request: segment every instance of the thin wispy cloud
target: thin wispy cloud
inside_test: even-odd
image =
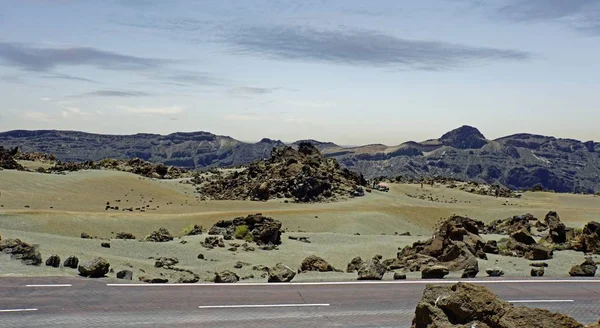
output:
[[[44,75],[40,76],[41,78],[48,79],[54,79],[72,81],[77,82],[98,83],[98,82],[91,79],[74,76],[65,74],[60,74],[56,73],[54,74],[48,75]]]
[[[249,96],[260,95],[269,94],[277,90],[279,88],[268,88],[256,87],[245,86],[241,87],[237,87],[229,90],[229,93],[236,96]]]
[[[80,108],[72,107],[65,107],[63,111],[62,112],[62,116],[66,118],[70,117],[74,117],[80,116],[78,117],[85,116],[89,116],[92,114],[81,110]]]
[[[0,64],[2,64],[31,71],[46,72],[58,67],[71,66],[88,66],[100,69],[117,70],[143,70],[159,68],[165,64],[166,60],[133,56],[121,54],[115,52],[105,51],[89,47],[34,47],[18,43],[14,43],[0,42]]]
[[[23,114],[23,117],[27,120],[35,121],[40,122],[53,122],[56,120],[55,119],[46,113],[37,111],[28,111]]]
[[[139,97],[150,96],[151,94],[146,92],[138,91],[116,90],[98,90],[94,91],[72,96],[70,97],[74,98],[97,97]]]
[[[232,53],[243,55],[252,55],[275,59],[369,66],[392,66],[422,70],[440,70],[457,68],[481,62],[512,61],[523,61],[531,58],[531,54],[518,50],[487,48],[442,42],[404,39],[374,31],[360,29],[326,30],[317,30],[307,27],[261,26],[240,28],[226,35],[223,42],[230,47]]]
[[[512,0],[499,7],[495,8],[494,14],[502,19],[509,20],[515,22],[529,23],[548,22],[556,22],[577,30],[594,33],[600,33],[600,1],[594,0]]]
[[[137,107],[123,106],[119,106],[118,108],[132,114],[153,115],[171,115],[180,114],[184,112],[184,107],[180,106],[176,106],[154,107]]]

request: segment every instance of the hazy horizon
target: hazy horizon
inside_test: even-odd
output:
[[[600,140],[597,124],[600,120],[599,98],[600,2],[589,0],[473,0],[375,1],[369,4],[358,0],[212,1],[105,0],[92,2],[79,0],[25,0],[0,4],[0,130],[35,129],[72,130],[103,134],[168,133],[187,131],[204,131],[251,142],[266,138],[288,141],[312,139],[344,145],[391,144],[435,138],[462,125],[475,126],[490,140],[520,132],[583,140]]]

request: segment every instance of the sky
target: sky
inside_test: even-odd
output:
[[[600,0],[283,0],[0,0],[0,131],[19,129],[59,129],[114,134],[154,133],[165,134],[181,131],[206,131],[246,141],[257,141],[265,137],[287,141],[309,138],[346,145],[381,143],[391,145],[434,138],[462,125],[475,126],[489,139],[523,132],[584,140],[600,140]]]

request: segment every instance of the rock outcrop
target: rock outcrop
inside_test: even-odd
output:
[[[300,143],[297,150],[289,146],[273,150],[269,159],[254,162],[241,172],[237,171],[229,175],[220,176],[202,186],[199,193],[207,198],[224,200],[231,199],[262,201],[274,198],[285,198],[292,199],[298,202],[316,202],[334,199],[338,196],[351,196],[358,187],[366,185],[366,181],[361,175],[354,173],[347,169],[343,169],[335,159],[325,158],[311,143]]]
[[[122,270],[116,273],[116,278],[119,279],[128,280],[132,280],[133,276],[133,272],[130,270]]]
[[[46,260],[45,265],[48,266],[56,268],[60,267],[61,259],[58,255],[54,254],[55,255],[52,255]]]
[[[120,232],[116,234],[115,239],[133,240],[136,239],[135,235],[129,232]]]
[[[457,216],[453,216],[440,223],[432,238],[424,242],[416,242],[411,246],[407,246],[398,253],[396,258],[384,261],[389,270],[398,269],[402,269],[406,271],[420,271],[423,267],[438,264],[444,265],[448,270],[453,271],[463,270],[467,267],[476,264],[478,256],[485,257],[483,250],[485,243],[479,235],[479,230],[483,228],[483,223],[466,217]]]
[[[422,279],[441,279],[445,277],[445,276],[449,274],[449,272],[448,268],[442,265],[436,265],[432,266],[427,266],[421,269],[421,275]]]
[[[305,258],[302,262],[299,269],[298,268],[299,273],[302,272],[314,271],[321,272],[327,272],[336,271],[336,269],[325,260],[322,258],[315,255],[312,255]]]
[[[361,264],[358,270],[358,280],[381,280],[387,270],[386,269],[385,265],[382,264],[379,257],[375,257],[370,260],[365,261]]]
[[[24,167],[17,162],[14,157],[18,152],[18,148],[15,148],[10,150],[3,148],[5,147],[0,146],[0,170],[2,169],[15,170],[24,170]]]
[[[92,278],[97,278],[104,277],[109,271],[110,266],[109,262],[105,259],[101,257],[97,257],[97,258],[79,265],[78,269],[81,276]]]
[[[0,252],[7,254],[10,254],[12,259],[21,260],[24,264],[29,265],[40,265],[42,262],[42,258],[40,253],[37,249],[37,245],[33,245],[26,242],[24,242],[19,239],[5,239],[0,241]]]
[[[582,264],[573,266],[569,272],[570,277],[571,276],[578,276],[591,277],[595,276],[595,275],[597,268],[597,264],[590,258],[586,258],[586,259]]]
[[[234,239],[232,238],[244,239],[256,242],[259,245],[277,245],[281,244],[281,232],[282,223],[278,220],[268,217],[263,216],[262,214],[258,213],[259,214],[249,215],[245,217],[239,217],[232,220],[222,220],[216,223],[208,232],[211,235],[223,235],[225,239]]]
[[[524,230],[530,231],[531,227],[531,222],[539,222],[539,220],[532,215],[528,213],[523,215],[518,215],[504,219],[499,219],[493,221],[487,225],[482,229],[482,233],[489,234],[504,234],[509,235],[513,233],[518,230]]]
[[[522,307],[518,307],[498,298],[494,293],[484,286],[465,283],[459,283],[452,286],[443,286],[427,285],[422,298],[416,308],[411,328],[444,327],[478,327],[501,328],[527,328],[542,327],[565,328],[583,328],[584,326],[568,316],[540,309]]]
[[[581,234],[574,243],[574,249],[586,253],[600,254],[600,222],[591,221],[585,225]]]
[[[347,264],[347,268],[346,271],[347,273],[351,273],[357,271],[360,267],[362,265],[363,261],[361,258],[362,257],[356,257],[352,259],[350,263]]]
[[[281,263],[277,263],[274,267],[269,268],[268,273],[268,283],[275,283],[288,282],[292,281],[296,274],[291,268]]]
[[[154,242],[165,242],[172,241],[173,237],[166,228],[160,228],[153,232],[145,238],[145,241]]]
[[[78,268],[79,260],[76,256],[70,256],[64,261],[63,266],[65,267],[73,269],[77,269]]]
[[[221,272],[215,273],[214,282],[217,283],[236,283],[240,280],[239,276],[235,273],[227,270]]]

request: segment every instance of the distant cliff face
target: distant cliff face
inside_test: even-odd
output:
[[[438,176],[501,184],[513,189],[528,189],[538,185],[546,189],[562,192],[600,192],[600,143],[574,140],[527,134],[518,134],[493,140],[486,139],[482,133],[473,127],[464,126],[444,134],[441,138],[418,142],[411,141],[392,147],[381,145],[369,145],[358,147],[342,147],[329,142],[307,141],[312,143],[326,156],[337,159],[342,165],[369,178],[380,176],[395,176],[400,175],[411,178]],[[0,134],[0,145],[7,148],[19,146],[25,151],[37,151],[53,153],[62,161],[100,160],[106,158],[123,159],[137,157],[148,161],[192,169],[243,165],[259,159],[269,158],[272,148],[284,146],[281,141],[266,138],[257,143],[245,143],[226,136],[218,136],[207,132],[177,133],[164,136],[154,134],[118,135],[103,135],[69,131],[8,131]]]

